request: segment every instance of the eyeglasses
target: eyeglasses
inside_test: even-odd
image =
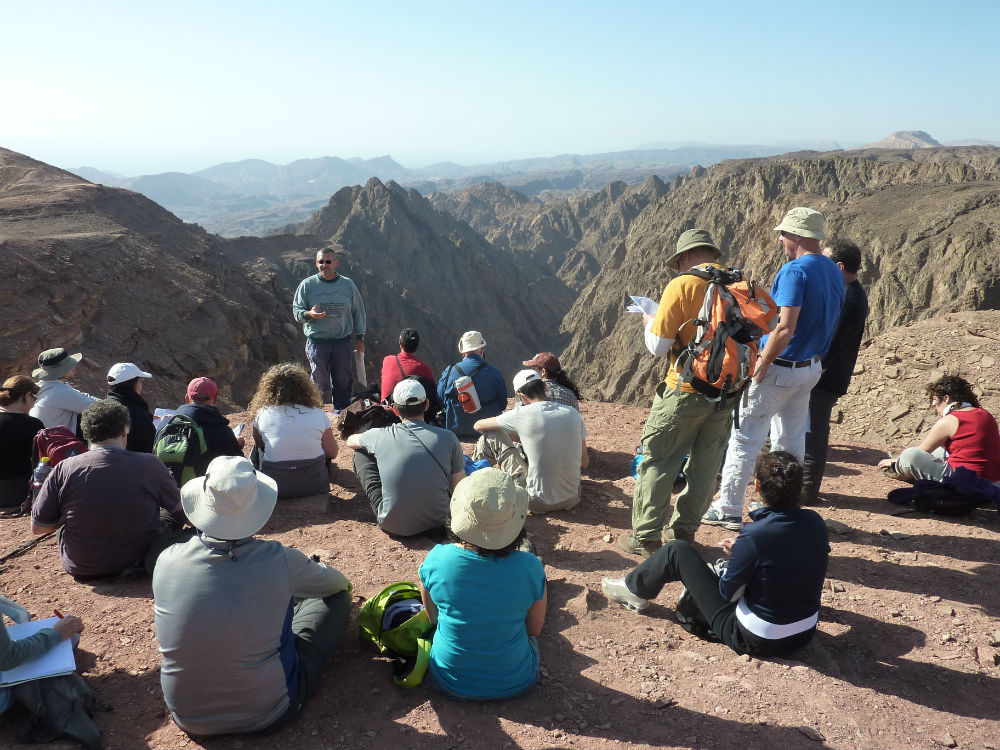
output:
[[[326,265],[331,264],[334,262],[331,260],[318,260],[316,261],[317,265]]]

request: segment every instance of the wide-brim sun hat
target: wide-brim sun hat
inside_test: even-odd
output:
[[[485,468],[474,472],[460,481],[454,490],[450,503],[450,530],[460,539],[481,548],[495,550],[504,548],[516,539],[524,526],[529,504],[529,495],[525,489],[517,485],[509,475],[495,468]]]
[[[472,330],[464,333],[461,337],[459,343],[459,351],[464,354],[478,349],[484,347],[486,343],[482,333],[478,331]]]
[[[69,374],[79,363],[83,358],[81,353],[69,354],[65,348],[56,348],[43,351],[38,357],[37,362],[38,368],[32,372],[32,377],[37,380],[57,380]]]
[[[721,259],[723,254],[721,249],[716,245],[710,234],[707,230],[695,228],[687,230],[681,234],[677,242],[674,254],[669,257],[666,262],[668,267],[674,270],[679,270],[679,256],[688,251],[698,247],[706,247],[715,251],[716,259]]]
[[[789,210],[779,225],[774,227],[774,231],[784,231],[801,237],[812,238],[819,240],[826,240],[827,236],[824,231],[824,215],[818,211],[805,207],[796,207]]]
[[[214,538],[222,540],[237,540],[252,536],[263,527],[273,512],[278,494],[276,480],[256,470],[247,458],[234,456],[219,456],[209,464],[205,476],[192,479],[181,487],[182,507],[190,523],[196,528]]]

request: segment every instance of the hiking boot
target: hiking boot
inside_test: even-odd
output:
[[[602,590],[609,601],[620,603],[626,608],[636,612],[641,612],[649,607],[649,601],[634,594],[627,588],[624,578],[608,578],[606,577],[602,579]]]
[[[743,525],[741,516],[731,515],[725,515],[711,507],[704,515],[701,520],[702,524],[707,525],[718,526],[731,531],[740,531]]]
[[[695,542],[695,532],[687,529],[681,529],[669,528],[665,530],[663,537],[665,543],[677,540],[681,540],[693,545]]]
[[[648,558],[661,548],[662,544],[660,541],[638,541],[632,533],[621,535],[618,539],[618,544],[626,552]]]

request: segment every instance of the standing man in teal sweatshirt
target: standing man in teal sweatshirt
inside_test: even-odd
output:
[[[348,278],[338,274],[339,254],[344,250],[338,243],[318,250],[316,257],[317,273],[300,282],[293,299],[293,317],[303,324],[306,337],[306,352],[310,365],[312,379],[320,390],[324,403],[332,402],[336,409],[341,410],[347,406],[351,399],[353,382],[352,351],[363,353],[366,318],[364,304],[357,286]]]

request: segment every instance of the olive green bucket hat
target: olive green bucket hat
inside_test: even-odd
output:
[[[822,241],[828,239],[823,229],[824,221],[823,214],[813,209],[805,207],[796,207],[789,210],[778,226],[774,227],[774,231],[784,231],[801,237],[812,238]]]
[[[699,247],[706,247],[715,251],[717,260],[721,259],[723,254],[721,250],[714,242],[709,232],[703,229],[689,229],[682,233],[677,241],[676,250],[674,254],[667,259],[667,266],[675,271],[679,270],[678,260],[680,255],[689,250]]]

